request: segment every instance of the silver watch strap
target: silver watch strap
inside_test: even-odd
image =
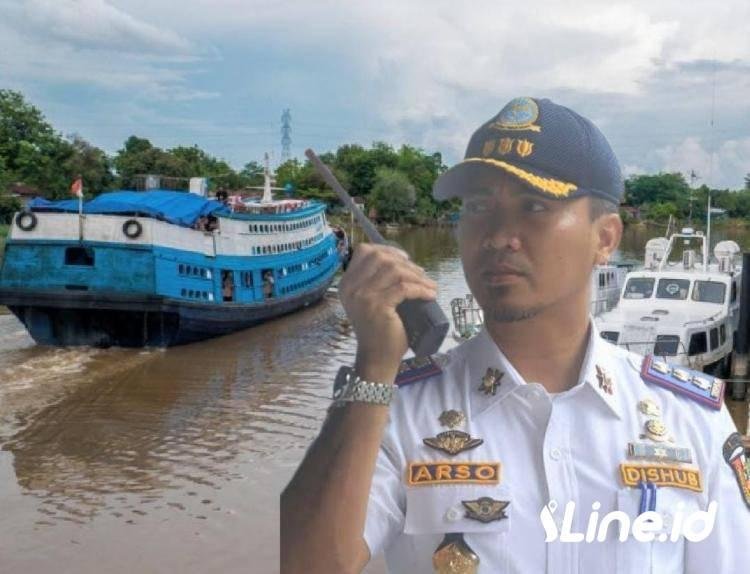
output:
[[[389,405],[392,399],[396,386],[392,384],[387,384],[371,382],[359,378],[354,371],[348,368],[342,368],[343,372],[338,375],[345,377],[345,383],[337,388],[334,392],[334,400],[331,406],[336,407],[343,406],[352,402],[358,402],[382,405]]]

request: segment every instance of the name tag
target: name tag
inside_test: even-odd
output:
[[[476,462],[431,462],[427,463],[409,463],[407,481],[409,485],[416,486],[422,485],[468,483],[493,485],[499,483],[501,466],[499,462],[480,463]]]
[[[699,492],[703,490],[700,470],[666,465],[650,465],[622,463],[620,469],[622,480],[626,486],[636,487],[641,483],[651,482],[658,486],[670,486]]]

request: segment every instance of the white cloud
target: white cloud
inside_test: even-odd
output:
[[[734,189],[740,187],[745,174],[750,173],[750,138],[726,140],[719,144],[712,154],[710,145],[696,137],[689,137],[676,144],[667,146],[656,151],[656,156],[661,159],[660,170],[668,172],[680,172],[688,176],[694,170],[699,178],[697,184],[705,184],[718,189],[727,188]]]
[[[19,17],[15,19],[15,24],[34,32],[42,33],[46,36],[76,47],[111,51],[173,53],[178,52],[187,52],[190,47],[189,42],[165,26],[160,27],[135,17],[117,8],[104,0],[25,0],[15,11]]]
[[[717,162],[723,177],[732,178],[742,171],[743,151],[730,151],[750,130],[750,43],[747,39],[750,3],[745,0],[706,0],[616,1],[605,5],[599,0],[568,2],[542,0],[524,4],[479,0],[462,7],[450,0],[293,1],[255,0],[184,0],[178,7],[170,0],[28,0],[24,3],[25,23],[18,24],[19,11],[12,0],[0,0],[0,10],[15,15],[15,30],[4,30],[0,17],[0,67],[14,79],[64,82],[87,81],[121,93],[129,91],[154,100],[232,97],[219,88],[197,84],[205,61],[238,63],[224,83],[250,92],[260,87],[265,99],[283,102],[291,91],[304,91],[309,114],[331,109],[331,91],[339,90],[348,108],[337,113],[336,123],[369,124],[394,143],[406,142],[442,152],[449,163],[462,155],[470,133],[512,97],[520,95],[548,96],[593,118],[613,142],[623,164],[658,169],[656,157],[644,157],[658,148],[665,163],[700,159],[699,151],[684,143],[690,137],[707,142],[707,118],[715,98],[717,147],[725,150]],[[252,76],[255,62],[244,58],[245,53],[281,63],[277,73],[243,86],[242,76]],[[340,143],[352,141],[343,133]]]
[[[197,47],[165,26],[160,27],[134,17],[102,0],[29,0],[19,3],[8,0],[0,0],[0,10],[4,17],[0,19],[0,66],[6,84],[19,86],[30,83],[50,83],[58,85],[75,85],[86,88],[96,87],[120,93],[129,92],[133,98],[179,100],[215,97],[215,91],[188,86],[189,67],[203,58]]]

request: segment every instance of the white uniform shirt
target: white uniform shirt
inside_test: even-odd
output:
[[[485,331],[449,352],[442,373],[401,388],[394,399],[373,477],[364,537],[372,556],[384,551],[390,573],[432,574],[432,556],[446,532],[461,532],[480,560],[479,573],[567,574],[605,571],[625,574],[718,573],[735,574],[748,571],[745,547],[750,540],[750,512],[742,500],[735,476],[721,454],[724,441],[736,429],[725,407],[718,412],[659,386],[645,383],[639,374],[642,358],[601,340],[592,323],[589,345],[577,386],[552,398],[540,384],[523,380]],[[632,535],[624,542],[618,541],[619,527],[613,524],[604,542],[546,542],[540,514],[545,505],[555,500],[557,509],[553,515],[559,530],[567,501],[575,501],[576,509],[571,531],[585,533],[594,502],[600,503],[599,516],[621,509],[633,520],[639,515],[640,489],[623,486],[619,464],[628,461],[627,444],[640,441],[648,417],[638,410],[639,401],[649,397],[660,406],[661,417],[676,445],[690,448],[703,482],[702,492],[663,486],[657,489],[656,511],[663,516],[665,533],[671,532],[673,516],[706,509],[710,500],[719,503],[713,533],[703,542],[690,542],[681,537],[675,542],[638,542]],[[450,484],[409,486],[407,478],[408,463],[429,461],[501,462],[500,480],[498,485]],[[423,444],[423,439],[447,430],[437,418],[449,408],[463,412],[467,421],[457,428],[485,441],[479,447],[451,456]],[[510,503],[505,511],[507,518],[485,524],[465,517],[462,502],[485,496]],[[504,373],[495,396],[479,391],[480,381],[490,367]],[[603,367],[613,382],[612,395],[600,387],[595,366]]]

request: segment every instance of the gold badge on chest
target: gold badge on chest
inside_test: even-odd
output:
[[[477,555],[464,539],[463,534],[459,533],[447,533],[433,555],[433,566],[435,574],[477,574],[480,559]]]
[[[494,396],[501,383],[501,380],[504,374],[497,369],[490,367],[482,378],[479,388],[480,391],[487,395]]]
[[[606,393],[612,395],[614,392],[614,384],[612,379],[605,369],[596,364],[596,375],[599,387],[601,389]]]
[[[466,508],[466,517],[475,520],[485,523],[508,518],[504,511],[510,503],[509,501],[496,500],[489,497],[482,497],[475,500],[462,501],[463,506]]]
[[[462,425],[465,421],[465,415],[460,411],[454,409],[450,409],[442,412],[438,419],[441,425],[448,428],[452,429]]]
[[[475,448],[483,443],[483,439],[473,438],[466,432],[455,430],[449,430],[438,434],[437,436],[423,439],[424,444],[430,447],[441,451],[450,455],[454,455]]]

